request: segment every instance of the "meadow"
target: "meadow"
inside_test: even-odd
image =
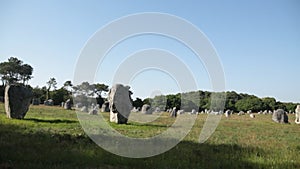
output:
[[[271,120],[271,115],[256,115],[256,119],[252,119],[247,115],[239,116],[233,115],[229,118],[223,117],[216,130],[210,138],[203,144],[198,143],[199,135],[207,115],[203,114],[198,115],[195,125],[189,134],[176,146],[172,149],[162,154],[153,157],[138,159],[122,157],[109,153],[98,146],[85,134],[77,118],[75,110],[65,110],[59,107],[35,106],[31,106],[29,111],[23,120],[11,119],[7,119],[2,102],[0,105],[0,168],[23,169],[33,169],[37,168],[48,169],[66,169],[70,168],[87,169],[105,168],[110,169],[125,168],[147,169],[160,168],[165,169],[172,168],[188,168],[192,169],[211,168],[251,168],[255,169],[272,168],[276,169],[293,168],[300,168],[300,126],[294,123],[295,118],[294,115],[289,115],[290,124],[277,124]],[[167,129],[169,125],[173,123],[174,119],[170,118],[166,112],[160,118],[146,125],[131,121],[126,125],[119,125],[111,123],[109,124],[122,134],[132,137],[150,137]],[[101,113],[105,118],[109,118],[109,113]]]

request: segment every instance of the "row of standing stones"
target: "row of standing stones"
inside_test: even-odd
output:
[[[120,124],[126,124],[128,120],[129,115],[133,109],[131,102],[131,92],[129,91],[130,87],[128,86],[124,86],[121,84],[116,84],[109,90],[108,97],[108,102],[105,102],[102,108],[102,111],[110,111],[110,121]],[[6,113],[8,118],[23,119],[29,109],[30,104],[33,97],[33,94],[31,90],[21,85],[8,85],[5,89],[5,96],[4,100]],[[272,121],[279,123],[288,123],[288,117],[286,112],[282,109],[278,109],[272,113]],[[146,104],[142,106],[141,111],[144,114],[151,114],[154,112],[161,112],[158,108],[154,109],[149,105]],[[170,116],[175,117],[179,114],[183,114],[182,110],[178,110],[174,107],[173,109],[168,110]],[[296,115],[295,123],[300,125],[300,105],[298,105],[295,111],[295,117]],[[68,100],[64,103],[61,105],[66,109],[71,109],[71,102],[72,101]],[[97,114],[99,107],[96,106],[89,114]],[[224,116],[228,117],[233,112],[226,111]],[[256,116],[251,112],[249,113],[251,118],[253,118]],[[197,114],[194,109],[191,114]],[[241,111],[238,115],[242,115]],[[51,104],[51,99],[48,103]],[[46,104],[47,106],[48,102],[44,104]]]

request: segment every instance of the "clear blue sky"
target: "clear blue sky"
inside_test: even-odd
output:
[[[210,40],[216,48],[223,66],[226,80],[226,90],[232,90],[245,93],[254,94],[260,97],[270,96],[282,101],[300,102],[300,13],[300,0],[260,0],[242,1],[238,0],[218,1],[188,1],[170,0],[158,1],[154,0],[142,1],[115,0],[105,1],[73,1],[61,0],[29,1],[0,0],[0,62],[4,61],[11,56],[15,56],[34,67],[34,78],[29,82],[33,86],[44,86],[50,77],[56,77],[60,87],[67,80],[72,80],[78,56],[85,43],[94,33],[106,24],[123,16],[140,12],[162,12],[178,16],[187,20],[197,26]],[[201,63],[195,62],[188,57],[193,54],[177,42],[168,38],[148,35],[132,38],[114,48],[99,67],[95,81],[111,85],[111,78],[114,71],[124,58],[135,51],[147,48],[160,48],[168,50],[181,57],[191,70],[198,72],[196,79],[200,90],[211,90],[211,85],[207,74]],[[163,72],[155,71],[145,71],[136,76],[131,83],[135,96],[142,97],[147,97],[158,91],[164,94],[178,92],[178,87],[173,79]]]

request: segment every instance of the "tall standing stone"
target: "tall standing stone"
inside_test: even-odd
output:
[[[110,112],[109,106],[109,102],[107,101],[106,101],[102,104],[101,111],[102,112]]]
[[[108,94],[109,105],[110,111],[110,121],[113,122],[120,124],[126,124],[128,120],[128,118],[132,108],[131,98],[131,94],[132,94],[129,90],[130,87],[128,86],[124,86],[121,84],[115,84],[110,90]]]
[[[285,111],[281,109],[279,109],[275,111],[274,112],[272,116],[272,120],[278,123],[288,123],[288,117]]]
[[[64,104],[64,109],[71,110],[72,105],[71,104],[71,100],[69,98]]]
[[[29,89],[23,86],[19,85],[7,85],[5,89],[5,108],[8,119],[9,118],[23,119],[28,111],[33,95],[32,91]]]
[[[295,122],[296,124],[300,124],[300,105],[297,105],[297,108],[295,110],[295,118],[296,116]]]

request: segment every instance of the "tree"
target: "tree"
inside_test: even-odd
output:
[[[234,110],[232,111],[237,111],[235,105],[236,102],[241,99],[241,96],[235,92],[233,91],[229,92],[226,92],[226,96],[225,109]]]
[[[136,98],[133,102],[133,107],[138,108],[142,108],[143,104],[143,102],[140,98]]]
[[[143,105],[146,104],[151,105],[151,103],[153,99],[149,98],[147,98],[143,100]]]
[[[51,93],[52,93],[51,95],[54,102],[54,105],[59,105],[63,102],[64,102],[69,99],[71,99],[72,100],[70,96],[68,91],[63,87],[57,90],[52,91]]]
[[[50,78],[50,79],[47,83],[48,86],[47,91],[46,99],[47,101],[50,97],[50,91],[52,88],[56,89],[56,87],[57,83],[55,78]]]
[[[167,95],[167,104],[166,109],[172,109],[173,107],[177,107],[175,108],[180,109],[181,105],[181,94],[177,93],[179,94],[173,95]]]
[[[22,63],[24,62],[15,57],[10,57],[8,60],[8,62],[4,62],[0,63],[0,72],[2,83],[3,85],[19,83],[25,85],[25,83],[29,81],[32,77],[33,69],[30,65]]]
[[[237,101],[235,105],[235,106],[238,111],[246,111],[250,110],[258,112],[258,111],[263,110],[263,104],[262,100],[254,96],[249,96]]]
[[[30,65],[26,64],[25,64],[21,66],[20,77],[21,80],[23,84],[24,84],[29,81],[32,77],[31,74],[32,76],[33,69]]]
[[[63,90],[64,89],[67,91],[69,99],[70,98],[71,98],[72,93],[72,89],[73,85],[71,81],[69,80],[65,82],[63,86]]]
[[[73,85],[71,81],[69,80],[65,82],[63,86],[65,89],[69,91],[69,87],[70,89]]]
[[[47,88],[45,86],[41,88],[40,89],[37,85],[36,87],[32,89],[33,94],[34,98],[41,99],[39,100],[43,103],[44,102],[46,98],[45,97],[47,93]]]
[[[294,112],[297,106],[297,104],[291,103],[285,103],[286,110],[289,112]]]
[[[165,110],[167,105],[167,100],[166,96],[160,95],[159,96],[155,96],[153,99],[151,104],[152,108],[156,108],[157,107],[161,109],[159,110]]]
[[[266,110],[275,110],[276,108],[276,99],[274,98],[268,97],[264,97],[266,98],[262,98],[263,103]]]

